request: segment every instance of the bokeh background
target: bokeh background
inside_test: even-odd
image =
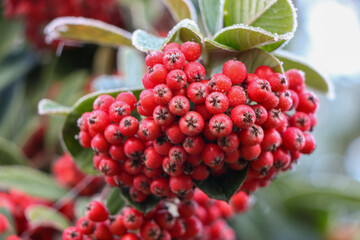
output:
[[[310,156],[303,156],[297,166],[291,171],[280,175],[271,186],[257,192],[252,200],[254,206],[247,213],[233,218],[230,222],[237,232],[238,239],[277,239],[281,240],[326,239],[330,240],[341,239],[360,239],[360,66],[360,2],[356,0],[298,0],[293,2],[298,10],[298,28],[294,38],[285,48],[302,57],[320,69],[331,78],[335,89],[334,94],[328,96],[318,93],[321,104],[318,114],[318,124],[314,132],[318,144],[315,152]],[[37,102],[45,97],[69,106],[84,94],[96,90],[124,86],[131,80],[133,85],[139,83],[142,79],[135,80],[123,75],[120,70],[130,68],[125,60],[131,57],[138,67],[142,67],[142,55],[130,49],[124,49],[117,55],[114,49],[92,45],[68,45],[63,48],[58,45],[45,45],[41,29],[53,16],[46,7],[25,16],[26,6],[12,13],[9,4],[22,1],[5,0],[1,9],[0,34],[0,164],[7,164],[8,152],[3,149],[13,148],[16,156],[30,162],[31,165],[44,171],[50,171],[52,162],[62,153],[59,135],[63,119],[58,117],[46,117],[37,115]],[[163,35],[175,24],[169,13],[158,0],[123,0],[112,9],[121,9],[118,11],[96,16],[100,19],[124,28],[131,32],[138,28]],[[88,11],[77,11],[78,15],[93,16],[90,7]],[[58,15],[67,13],[58,9]]]

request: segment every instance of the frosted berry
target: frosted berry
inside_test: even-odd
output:
[[[254,110],[250,107],[246,105],[240,105],[236,107],[231,111],[231,118],[235,126],[236,126],[240,128],[245,129],[250,127],[255,123],[256,117]]]
[[[200,57],[201,53],[201,45],[197,43],[193,42],[186,42],[181,45],[181,50],[185,56],[186,60],[190,62],[195,61]]]
[[[204,67],[201,63],[197,62],[190,62],[186,64],[184,68],[184,72],[186,73],[187,79],[189,83],[195,82],[199,82],[205,79],[205,76],[206,72]]]
[[[211,133],[217,137],[224,137],[230,134],[231,133],[233,124],[232,121],[229,116],[228,116],[224,114],[217,114],[212,117],[209,122],[209,125]]]
[[[224,74],[231,79],[231,81],[233,85],[237,84],[241,84],[245,79],[247,75],[247,71],[245,66],[242,62],[235,60],[232,60],[228,61],[223,65],[222,72]]]
[[[265,79],[269,78],[273,73],[274,75],[274,71],[270,66],[262,65],[258,67],[254,72],[254,74],[255,74],[260,78]]]
[[[229,100],[229,103],[230,107],[235,107],[239,105],[245,104],[247,100],[247,98],[246,94],[244,90],[241,86],[234,86],[227,92],[227,96]]]
[[[287,149],[291,151],[300,151],[305,145],[305,139],[304,135],[300,129],[296,127],[288,127],[286,131],[282,133],[283,142],[283,146]]]
[[[219,92],[213,92],[207,96],[205,103],[206,108],[210,113],[215,114],[224,113],[227,109],[229,105],[229,101],[228,97],[224,94]]]
[[[230,78],[225,75],[220,73],[217,73],[213,75],[208,83],[212,91],[226,93],[224,92],[228,92],[231,88],[232,83]]]
[[[104,204],[98,201],[93,201],[89,203],[88,203],[86,207],[86,216],[91,220],[95,222],[101,222],[106,221],[109,215],[107,208],[104,205]]]
[[[176,49],[170,49],[166,51],[164,51],[163,62],[164,66],[169,70],[177,69],[181,69],[185,66],[186,60],[184,55],[180,50]]]
[[[110,105],[116,100],[112,96],[105,94],[98,96],[93,103],[93,109],[96,110],[100,110],[106,112],[108,111]]]
[[[170,112],[174,114],[174,115],[181,116],[188,112],[190,108],[190,103],[188,99],[186,97],[182,96],[176,96],[172,98],[169,103],[169,108]]]
[[[139,125],[139,123],[137,119],[131,116],[126,116],[120,121],[119,126],[119,130],[121,134],[128,137],[133,136],[137,133]],[[106,135],[105,136],[106,138]]]
[[[147,77],[151,84],[154,86],[159,85],[157,84],[162,84],[166,83],[166,79],[168,72],[168,71],[164,65],[162,64],[155,64],[154,66],[149,68]]]
[[[179,125],[181,130],[185,135],[192,136],[196,135],[202,132],[202,131],[204,127],[204,120],[202,116],[198,113],[193,111],[191,111],[182,116],[179,122]]]
[[[168,87],[174,90],[178,90],[182,88],[186,85],[187,81],[187,77],[184,71],[177,69],[176,69],[169,72],[166,78],[166,83]]]
[[[151,67],[152,67],[156,64],[162,64],[163,60],[163,53],[160,51],[153,51],[148,53],[145,59],[146,66]]]

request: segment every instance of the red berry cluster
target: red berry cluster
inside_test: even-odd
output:
[[[34,225],[30,224],[25,214],[28,208],[34,205],[52,206],[53,203],[41,198],[35,198],[23,193],[13,189],[11,189],[5,192],[0,192],[0,209],[3,208],[7,209],[13,221],[14,225],[10,232],[16,232],[18,236],[14,235],[11,235],[6,238],[6,240],[18,240],[22,239],[20,236],[24,234],[28,237],[25,239],[35,239],[42,240],[53,239],[58,231],[50,225]],[[58,210],[62,215],[66,217],[70,220],[73,220],[74,216],[74,206],[73,202],[68,201],[62,208]],[[4,233],[9,230],[10,226],[8,221],[6,217],[0,214],[0,237]]]
[[[143,78],[143,83],[146,89],[141,92],[137,110],[143,117],[141,122],[129,115],[135,107],[136,99],[131,93],[120,93],[115,99],[108,95],[101,95],[94,101],[93,112],[83,114],[79,121],[80,132],[79,137],[82,146],[94,149],[97,154],[94,158],[94,165],[107,176],[108,182],[119,183],[130,187],[130,194],[135,201],[143,202],[150,193],[160,197],[176,195],[180,197],[186,197],[193,187],[193,180],[206,180],[210,175],[217,176],[224,174],[228,169],[241,170],[249,165],[249,173],[241,190],[250,193],[258,186],[266,186],[273,177],[280,171],[289,169],[292,163],[296,161],[302,153],[309,154],[315,149],[315,139],[309,132],[316,124],[315,111],[320,103],[314,93],[305,90],[305,78],[302,72],[295,69],[287,71],[285,76],[264,65],[257,68],[254,73],[248,73],[244,64],[236,60],[227,61],[223,66],[222,73],[216,73],[207,81],[204,65],[195,61],[201,56],[201,46],[193,42],[186,42],[181,45],[172,42],[161,51],[150,52],[145,59],[148,69]]]
[[[196,190],[191,200],[179,202],[178,200],[166,201],[162,201],[152,210],[145,214],[131,207],[125,207],[119,214],[110,216],[106,207],[101,202],[93,201],[88,204],[86,212],[86,216],[77,220],[76,226],[70,227],[63,232],[63,240],[69,240],[93,239],[104,240],[114,239],[129,240],[166,240],[175,239],[184,240],[189,239],[218,240],[216,239],[228,240],[235,239],[234,231],[230,228],[224,220],[232,215],[232,210],[226,202],[216,200],[212,200],[205,194],[199,190]]]
[[[100,177],[95,177],[89,176],[80,171],[70,154],[66,153],[61,157],[53,164],[52,169],[53,174],[56,180],[62,185],[70,188],[74,188],[73,190],[77,191],[78,189],[80,195],[92,195],[96,193],[100,189],[103,184],[103,179]],[[91,178],[90,183],[83,188],[79,189],[79,184],[86,177]]]
[[[4,15],[9,18],[23,18],[24,20],[26,31],[26,35],[28,39],[39,47],[45,47],[46,45],[44,41],[43,29],[47,23],[58,17],[67,16],[81,16],[99,20],[116,25],[121,25],[122,21],[118,9],[118,3],[113,0],[93,0],[91,1],[75,0],[4,0]]]

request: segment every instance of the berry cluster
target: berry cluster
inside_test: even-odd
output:
[[[73,190],[78,191],[80,195],[92,195],[96,193],[100,189],[103,184],[103,179],[100,177],[96,177],[88,176],[82,172],[80,170],[75,163],[73,159],[69,153],[65,153],[53,164],[52,169],[53,174],[55,178],[60,184],[69,188],[73,188]],[[86,177],[91,178],[90,183],[84,187],[82,185],[80,190],[78,184]]]
[[[161,51],[150,52],[145,59],[148,70],[142,79],[145,90],[141,92],[139,101],[136,105],[136,98],[130,93],[120,93],[115,99],[108,95],[101,95],[93,103],[93,112],[84,113],[79,120],[79,139],[82,146],[95,149],[94,165],[107,176],[107,182],[130,187],[130,194],[134,201],[143,202],[149,194],[164,197],[176,195],[182,199],[192,192],[193,180],[199,181],[204,180],[211,175],[216,177],[225,173],[229,169],[239,171],[249,165],[249,169],[245,182],[240,190],[250,194],[259,186],[266,186],[278,172],[289,169],[302,153],[309,154],[315,149],[315,138],[309,133],[316,124],[315,111],[320,103],[314,93],[306,91],[304,73],[295,69],[287,71],[285,76],[275,72],[271,67],[263,65],[257,68],[254,73],[248,73],[244,64],[236,60],[227,61],[223,66],[222,73],[216,73],[207,81],[204,65],[196,61],[201,56],[201,46],[193,42],[185,42],[181,46],[177,43],[170,43]],[[142,117],[141,122],[129,115],[135,108]]]
[[[131,207],[125,207],[119,214],[110,216],[107,209],[100,201],[93,201],[88,204],[85,216],[77,220],[76,226],[70,227],[63,232],[63,240],[69,240],[94,239],[103,240],[115,239],[128,240],[163,240],[178,239],[184,240],[189,239],[218,240],[230,240],[235,239],[234,231],[230,228],[224,220],[232,215],[232,211],[225,201],[212,200],[205,194],[199,190],[196,190],[191,200],[179,202],[178,200],[166,201],[161,201],[154,209],[147,213],[142,213]]]
[[[122,21],[118,9],[118,3],[113,0],[93,0],[91,1],[75,0],[4,0],[4,15],[9,18],[24,18],[24,20],[26,31],[26,35],[28,39],[39,47],[45,47],[46,45],[44,41],[43,29],[46,24],[57,17],[68,16],[81,16],[99,20],[116,25],[121,25]]]
[[[18,240],[22,239],[20,236],[24,234],[26,237],[26,239],[33,239],[44,240],[56,238],[57,230],[50,225],[33,225],[29,223],[27,218],[25,214],[28,208],[34,205],[39,205],[52,206],[53,203],[41,198],[35,198],[23,193],[13,189],[8,190],[10,191],[4,192],[0,192],[0,209],[4,208],[8,210],[10,214],[14,224],[12,231],[17,233],[17,235],[9,235],[5,240]],[[69,201],[60,209],[58,211],[64,216],[70,220],[74,220],[74,206],[73,202]],[[8,220],[5,216],[0,214],[0,236],[3,236],[10,228],[10,224]]]

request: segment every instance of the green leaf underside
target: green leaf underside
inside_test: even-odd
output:
[[[214,177],[210,176],[206,180],[200,181],[195,181],[195,185],[199,188],[210,197],[212,198],[229,202],[231,198],[241,186],[245,179],[247,174],[247,167],[240,171],[229,170],[224,174],[218,177]]]
[[[287,34],[281,35],[273,34],[262,29],[258,28],[251,27],[243,24],[238,24],[225,28],[219,32],[214,36],[214,41],[232,48],[239,51],[243,51],[249,49],[284,40],[290,39],[292,36],[291,34]]]
[[[61,231],[65,230],[66,228],[70,226],[69,222],[63,215],[53,208],[47,206],[41,205],[35,205],[28,207],[25,211],[25,215],[31,226],[34,228],[41,226],[49,226],[53,227],[58,230]]]
[[[130,198],[129,189],[127,188],[122,188],[121,191],[122,195],[121,195],[125,202],[138,210],[142,212],[146,213],[152,210],[161,200],[161,199],[151,194],[148,197],[145,201],[140,203],[133,201],[131,197]]]
[[[256,48],[247,50],[239,53],[239,52],[230,51],[226,50],[222,50],[219,48],[209,53],[209,60],[215,73],[217,68],[221,70],[216,72],[221,72],[222,66],[224,63],[230,59],[236,59],[244,63],[246,67],[248,73],[253,73],[258,66],[263,65],[267,65],[273,68],[275,72],[284,73],[281,63],[278,59],[269,53],[261,49]]]
[[[331,98],[333,98],[335,94],[333,85],[329,77],[319,71],[307,63],[302,59],[286,51],[278,51],[274,54],[279,60],[283,62],[283,67],[285,71],[294,68],[301,70],[305,73],[306,82],[305,83],[309,86],[315,89],[326,93]]]
[[[122,47],[118,49],[117,58],[118,69],[123,75],[124,81],[121,82],[124,86],[132,88],[143,88],[142,79],[143,75],[146,68],[144,61],[144,57],[142,53],[133,48],[126,47]]]
[[[35,197],[39,197],[50,200],[58,200],[66,194],[66,190],[59,186],[51,176],[47,174],[37,170],[30,167],[16,165],[10,166],[2,166],[0,169],[0,187],[7,189],[13,188],[21,191]]]
[[[115,97],[121,92],[128,91],[132,91],[137,98],[142,90],[136,89],[115,89],[110,91],[101,91],[92,93],[84,96],[77,101],[72,108],[72,110],[66,118],[63,128],[62,133],[62,141],[64,146],[67,150],[73,157],[78,166],[84,173],[91,174],[97,174],[98,172],[94,169],[92,157],[93,157],[93,150],[84,148],[80,145],[79,141],[76,139],[76,135],[79,133],[79,129],[77,125],[77,121],[81,116],[84,112],[90,112],[94,109],[92,108],[94,100],[100,95],[103,94],[108,94]]]
[[[116,187],[113,187],[107,196],[106,201],[106,205],[108,209],[110,214],[113,215],[117,214],[123,207],[125,204],[125,202],[121,196],[121,192],[120,188]]]
[[[268,51],[272,51],[278,48],[286,42],[285,40],[292,38],[297,26],[296,14],[294,6],[290,0],[225,0],[224,9],[224,25],[225,27],[237,24],[244,24],[255,27],[261,28],[273,34],[287,34],[289,37],[274,44],[275,43],[268,44],[262,48]]]
[[[79,42],[90,43],[109,46],[116,47],[123,45],[132,46],[131,41],[131,33],[128,32],[116,26],[102,22],[102,21],[80,17],[61,17],[55,19],[46,26],[44,31],[48,42],[51,42],[56,39],[79,41]]]
[[[191,1],[192,0],[162,0],[165,5],[166,5],[174,19],[178,22],[182,20],[183,19],[191,19],[195,21],[196,21],[196,11]]]
[[[38,113],[41,115],[66,115],[70,113],[71,109],[70,107],[67,107],[60,104],[52,100],[48,99],[43,99],[39,102],[38,107]]]
[[[28,160],[19,147],[14,143],[9,141],[4,138],[0,137],[0,165],[11,165],[15,164],[26,165],[28,161]]]
[[[206,30],[210,36],[214,35],[219,29],[221,29],[223,21],[223,10],[224,0],[199,0],[199,3],[202,19]]]
[[[180,41],[184,42],[187,41],[194,41],[200,43],[203,41],[203,37],[195,22],[188,19],[183,19],[185,20],[180,21],[177,25],[173,27],[166,38],[157,37],[142,30],[137,30],[133,33],[132,42],[135,47],[139,50],[143,52],[159,50],[163,49],[165,45],[171,42],[175,42]]]

